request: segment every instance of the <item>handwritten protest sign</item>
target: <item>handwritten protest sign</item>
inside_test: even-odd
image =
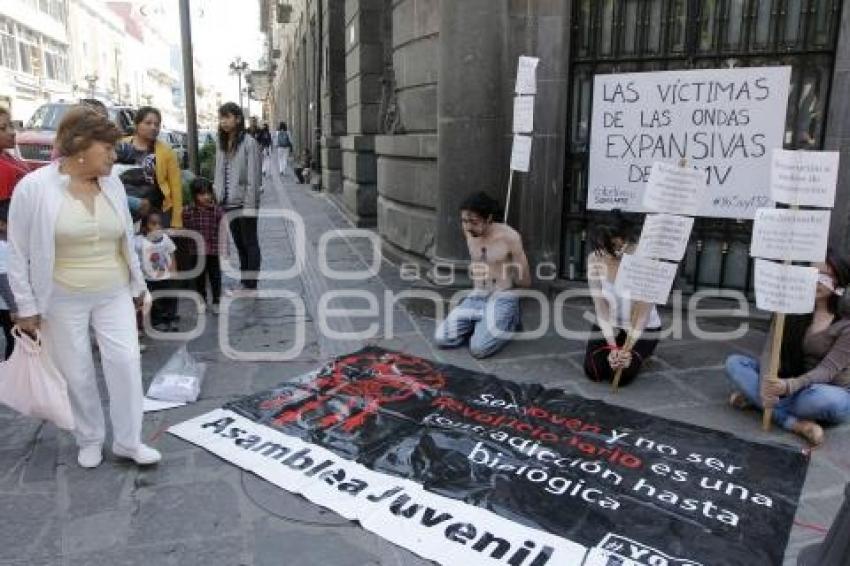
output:
[[[618,270],[615,285],[616,293],[633,301],[637,301],[646,303],[663,304],[667,302],[678,268],[677,264],[649,259],[631,254],[624,254]]]
[[[639,257],[662,259],[674,261],[682,261],[694,222],[694,218],[663,214],[653,214],[646,217],[636,252]]]
[[[534,105],[535,97],[531,96],[515,96],[514,101],[513,128],[514,133],[529,133],[533,132],[534,114]]]
[[[516,94],[524,94],[533,95],[537,93],[536,76],[536,70],[539,63],[539,57],[520,56],[518,62],[516,83],[515,90]]]
[[[653,164],[644,195],[643,203],[646,210],[656,212],[694,216],[698,213],[702,193],[703,178],[700,172],[691,168],[677,167],[657,162]]]
[[[793,151],[778,149],[773,151],[771,175],[772,198],[779,202],[800,206],[813,206],[827,208],[832,208],[834,204],[839,162],[839,153],[835,152]]]
[[[779,260],[819,262],[825,260],[830,220],[830,210],[822,210],[758,209],[755,217],[750,255],[754,257]]]
[[[818,271],[816,268],[782,264],[760,259],[755,259],[755,291],[757,308],[768,311],[787,314],[803,314],[812,312],[814,308]]]
[[[771,149],[783,146],[784,122],[788,97],[790,67],[752,67],[748,68],[596,75],[594,79],[587,204],[589,209],[643,211],[642,193],[653,163],[657,161],[673,164],[685,159],[702,173],[705,196],[698,212],[699,216],[734,218],[753,218],[756,209],[771,205],[770,186]]]
[[[511,159],[511,170],[524,172],[528,172],[530,167],[530,161],[532,141],[531,136],[521,135],[514,135]]]

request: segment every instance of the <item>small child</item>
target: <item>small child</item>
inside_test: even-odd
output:
[[[142,233],[135,236],[134,243],[148,287],[151,292],[162,290],[168,290],[173,288],[172,276],[175,269],[174,253],[177,248],[172,240],[163,230],[163,221],[162,214],[158,211],[152,211],[142,221]],[[178,331],[177,304],[177,297],[155,299],[151,308],[151,323],[156,330],[168,332]]]
[[[10,357],[14,348],[14,339],[12,334],[13,318],[16,309],[14,298],[8,280],[8,258],[9,252],[7,238],[7,225],[10,200],[2,200],[0,204],[0,324],[6,341],[5,354],[5,360]]]
[[[209,283],[211,310],[212,314],[218,314],[221,289],[221,274],[219,256],[219,229],[224,212],[222,208],[216,203],[212,185],[208,178],[198,177],[191,182],[191,190],[192,202],[189,206],[185,206],[182,213],[184,229],[194,231],[200,234],[206,244],[205,257],[200,257],[194,240],[189,240],[189,251],[194,259],[192,266],[202,262],[203,270],[196,280],[196,288],[203,301],[207,300],[207,283]]]

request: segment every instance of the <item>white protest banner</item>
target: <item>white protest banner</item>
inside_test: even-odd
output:
[[[703,195],[703,175],[695,169],[668,165],[657,162],[652,165],[650,176],[644,192],[643,206],[648,211],[672,214],[695,216],[698,212]]]
[[[767,259],[816,262],[825,261],[831,212],[826,210],[758,209],[755,218],[750,252],[751,256]]]
[[[615,282],[615,289],[618,295],[625,297],[631,300],[648,303],[663,304],[667,302],[678,268],[677,264],[649,259],[630,254],[624,254],[618,270]]]
[[[661,259],[675,261],[681,261],[684,256],[694,222],[694,218],[662,214],[651,214],[646,217],[635,254],[641,257]]]
[[[792,205],[832,208],[834,204],[839,164],[839,152],[803,151],[794,151],[775,149],[772,155],[771,179],[772,197],[776,201]]]
[[[514,98],[513,133],[532,133],[534,120],[534,106],[535,96],[517,96]]]
[[[756,258],[754,274],[756,301],[757,308],[768,311],[787,314],[803,314],[812,312],[814,308],[818,271],[816,267],[807,267],[782,264]]]
[[[659,161],[675,165],[683,159],[703,173],[705,195],[698,216],[733,218],[753,218],[756,208],[771,206],[770,181],[771,150],[782,146],[791,67],[749,67],[749,68],[596,75],[594,79],[587,204],[588,209],[605,210],[619,208],[628,211],[643,211],[642,193],[653,163]]]
[[[511,170],[524,172],[528,172],[530,167],[530,161],[532,141],[532,137],[524,135],[514,135],[513,142],[511,160]]]
[[[539,61],[538,57],[520,56],[518,60],[517,74],[515,90],[516,94],[528,94],[532,95],[536,94],[536,71]]]

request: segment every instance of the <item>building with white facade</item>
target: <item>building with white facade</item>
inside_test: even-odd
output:
[[[0,104],[11,108],[13,119],[26,121],[36,108],[46,102],[72,97],[72,77],[69,58],[68,11],[68,0],[3,0],[0,4]]]

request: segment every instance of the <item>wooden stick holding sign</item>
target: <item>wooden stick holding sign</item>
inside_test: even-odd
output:
[[[508,186],[503,221],[507,223],[511,201],[514,171],[526,172],[530,171],[530,162],[534,116],[534,109],[536,90],[536,69],[539,62],[539,58],[524,56],[520,56],[518,61],[513,114],[513,139]]]
[[[816,262],[825,260],[829,222],[829,210],[800,210],[800,206],[831,208],[834,202],[838,168],[838,152],[824,152],[788,151],[777,149],[773,151],[771,167],[771,193],[774,200],[791,205],[790,209],[758,209],[755,219],[750,253],[756,260],[756,299],[758,308],[775,312],[768,368],[764,380],[778,381],[786,314],[802,314],[814,311],[817,270],[812,267],[793,266],[792,261]],[[774,407],[764,406],[762,428],[766,431],[770,430]],[[783,260],[781,265],[764,259]]]
[[[654,304],[663,304],[667,302],[678,267],[678,263],[684,256],[694,221],[691,216],[695,215],[699,204],[700,188],[703,179],[699,172],[687,168],[687,160],[681,160],[678,167],[654,163],[644,194],[644,207],[659,214],[647,214],[634,258],[640,258],[640,264],[624,256],[615,286],[618,292],[637,300],[631,305],[630,326],[622,351],[631,352],[640,338]],[[612,386],[614,391],[618,390],[623,371],[621,367],[615,373]],[[620,273],[626,268],[622,280]],[[650,275],[655,271],[655,279]]]

